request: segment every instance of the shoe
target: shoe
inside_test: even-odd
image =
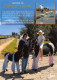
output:
[[[31,69],[34,71],[36,69]]]
[[[22,74],[27,73],[29,73],[25,70],[20,73]]]
[[[38,71],[38,69],[34,69],[34,71]]]
[[[5,73],[5,71],[2,71],[2,73]]]
[[[24,74],[24,71],[23,71],[19,74]]]
[[[15,73],[12,74],[15,75]]]
[[[18,73],[19,76],[21,73]]]
[[[28,73],[25,69],[24,72],[24,73]]]

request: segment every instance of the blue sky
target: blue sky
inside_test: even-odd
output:
[[[20,34],[20,32],[21,28],[25,28],[25,26],[23,25],[0,25],[0,35],[11,35],[12,32],[16,32],[16,33]]]
[[[13,2],[23,2],[23,4],[30,5],[32,5],[32,8],[35,12],[35,1],[39,1],[37,0],[0,0],[0,34],[3,35],[9,35],[13,32],[20,33],[21,28],[26,27],[23,25],[1,25],[1,10],[5,9],[3,7],[4,4],[13,4]],[[57,10],[57,0],[38,0],[41,1],[56,1],[56,12]],[[50,7],[50,8],[55,6],[53,4],[46,7]],[[47,3],[44,4],[47,5]],[[41,4],[42,4],[42,3],[41,2]],[[7,8],[6,7],[6,9],[7,9]],[[29,10],[30,10],[30,9],[29,8]]]
[[[41,6],[43,3],[44,8],[55,9],[55,2],[37,2],[37,8],[40,8],[40,4]]]

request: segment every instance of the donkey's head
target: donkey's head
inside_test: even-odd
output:
[[[37,39],[33,39],[31,43],[31,51],[34,56],[37,56],[39,52],[39,45],[37,45]]]

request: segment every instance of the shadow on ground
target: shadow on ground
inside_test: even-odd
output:
[[[22,77],[23,74],[18,75],[17,72],[15,75],[11,74],[7,74],[2,72],[0,72],[0,77],[1,75],[4,79],[5,77],[5,80],[11,79],[12,80],[19,79],[23,80],[24,77]],[[42,71],[43,70],[44,70],[50,67],[51,66],[45,66],[38,68],[38,70],[37,71],[29,70],[28,71],[26,74],[29,74],[27,73],[32,74],[37,73]]]
[[[15,75],[11,74],[8,74],[1,72],[0,75],[1,76],[6,80],[11,79],[11,80],[15,80],[19,78],[19,79],[23,79],[24,78],[20,76],[22,75],[18,75],[17,72]]]
[[[44,70],[50,67],[49,64],[48,66],[44,66],[39,68],[38,69],[37,71],[29,70],[28,71],[29,74],[32,74],[40,72],[43,70]]]

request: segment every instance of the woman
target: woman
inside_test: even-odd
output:
[[[41,30],[37,33],[39,34],[37,44],[39,47],[39,53],[36,58],[33,59],[32,69],[34,69],[36,71],[38,67],[38,62],[41,55],[41,59],[43,60],[43,51],[44,39],[46,38],[44,38],[42,30]]]
[[[38,39],[38,44],[40,47],[41,58],[43,61],[43,48],[45,36],[44,38],[43,33],[41,29],[38,33],[39,34]]]
[[[22,61],[22,73],[25,73],[26,72],[26,68],[28,60],[29,55],[28,51],[29,47],[29,41],[27,39],[27,34],[24,34],[22,39],[19,41],[18,50],[22,51],[22,58],[23,56]]]

